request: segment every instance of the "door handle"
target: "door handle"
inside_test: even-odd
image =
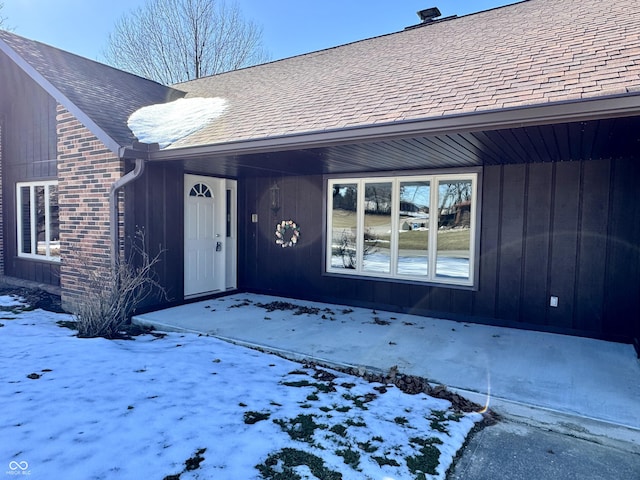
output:
[[[223,245],[221,241],[218,241],[216,244],[216,251],[218,252],[222,251],[222,245]]]

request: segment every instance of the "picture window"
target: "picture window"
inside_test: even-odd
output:
[[[384,178],[332,179],[328,181],[328,193],[327,272],[345,274],[473,286],[476,252],[477,173],[463,174],[427,175]]]

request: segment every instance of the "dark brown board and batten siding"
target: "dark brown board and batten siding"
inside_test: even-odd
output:
[[[638,251],[640,236],[640,206],[636,194],[640,173],[639,161],[633,159],[597,160],[496,165],[483,168],[479,278],[477,289],[471,290],[324,274],[324,193],[322,176],[256,177],[240,180],[240,209],[239,288],[262,293],[355,305],[469,321],[626,341],[638,335],[640,313],[640,255]],[[297,221],[303,237],[297,246],[284,249],[275,244],[275,224],[282,219]],[[281,192],[281,209],[275,216],[268,208],[269,187],[276,180]],[[549,307],[550,295],[559,297],[558,307]],[[251,223],[251,213],[258,213],[258,224]]]
[[[141,304],[141,307],[173,303],[177,303],[183,299],[183,273],[184,249],[183,226],[184,222],[183,201],[184,176],[181,164],[156,164],[148,163],[143,176],[125,187],[125,255],[129,258],[135,258],[135,251],[132,247],[134,241],[138,248],[142,246],[152,259],[159,254],[159,262],[154,266],[155,280],[166,289],[167,298],[162,298],[157,290]]]
[[[3,98],[0,118],[3,122],[2,135],[2,163],[3,223],[5,275],[52,285],[60,285],[59,263],[21,258],[17,256],[16,211],[15,199],[16,195],[16,182],[25,182],[39,180],[57,180],[57,164],[56,103],[49,95],[13,64],[0,55],[1,80],[4,91],[12,92],[11,98]]]

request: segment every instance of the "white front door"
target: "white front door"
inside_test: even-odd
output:
[[[185,207],[184,244],[184,297],[193,297],[236,288],[235,281],[236,258],[235,215],[232,211],[235,207],[235,182],[219,178],[190,175],[185,175],[184,202]]]

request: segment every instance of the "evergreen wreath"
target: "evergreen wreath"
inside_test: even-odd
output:
[[[300,237],[300,229],[296,223],[291,220],[283,220],[277,224],[275,233],[276,239],[275,243],[282,246],[282,248],[291,247],[297,244]],[[287,238],[286,233],[291,229],[291,235]]]

